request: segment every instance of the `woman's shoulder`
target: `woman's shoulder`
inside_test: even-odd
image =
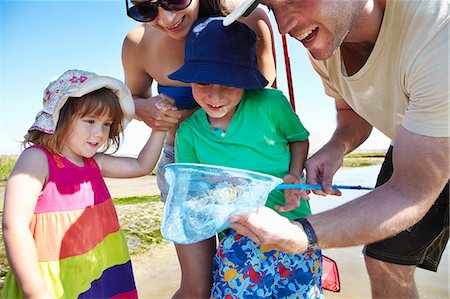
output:
[[[157,41],[158,37],[158,32],[154,30],[149,26],[145,24],[140,24],[135,27],[130,31],[129,31],[124,40],[123,45],[123,50],[126,54],[127,51],[147,51],[152,49],[152,47],[155,43],[150,42],[152,39]]]

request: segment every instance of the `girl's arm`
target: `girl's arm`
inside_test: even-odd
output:
[[[94,157],[98,164],[104,177],[123,178],[129,178],[143,176],[149,174],[154,168],[158,162],[166,134],[166,132],[157,131],[153,130],[147,142],[139,154],[137,158],[125,157],[121,157],[104,154],[96,154]]]
[[[47,290],[38,265],[38,259],[34,240],[30,229],[30,225],[34,212],[39,194],[42,190],[48,174],[48,168],[47,159],[44,153],[38,149],[33,148],[24,151],[18,159],[7,181],[3,214],[3,237],[8,261],[25,298],[51,298],[54,296]]]
[[[309,140],[304,140],[306,141],[301,141],[290,143],[291,160],[290,162],[289,173],[285,176],[283,180],[285,184],[300,184],[302,173],[304,166],[304,162],[306,161],[309,147]],[[304,199],[309,199],[309,198],[305,190],[295,189],[286,189],[284,193],[286,201],[284,206],[277,206],[276,209],[281,212],[289,211],[299,206],[300,204],[299,198]]]

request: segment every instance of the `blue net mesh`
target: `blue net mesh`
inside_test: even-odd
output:
[[[279,178],[255,172],[225,167],[198,164],[180,163],[165,165],[165,176],[169,189],[161,225],[161,231],[164,238],[179,244],[191,244],[211,237],[229,226],[228,219],[231,215],[245,214],[251,212],[264,205],[271,190],[272,190],[283,181]]]

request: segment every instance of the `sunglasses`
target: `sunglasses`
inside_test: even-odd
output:
[[[165,10],[174,12],[182,10],[186,8],[191,4],[192,0],[159,0],[155,2],[146,1],[137,3],[130,7],[129,6],[129,2],[134,3],[129,0],[126,0],[126,5],[127,15],[133,19],[140,22],[150,22],[154,20],[157,16],[158,12],[158,6]]]

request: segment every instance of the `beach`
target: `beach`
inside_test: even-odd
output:
[[[170,298],[177,289],[180,281],[180,269],[173,244],[169,242],[164,242],[151,248],[148,253],[132,257],[138,291],[141,298],[149,299],[160,298]],[[362,246],[354,246],[354,247],[324,250],[323,253],[337,262],[339,271],[341,283],[341,292],[335,293],[324,291],[325,298],[370,298],[370,288],[368,276],[366,272],[362,252]],[[447,245],[447,247],[437,273],[416,269],[416,281],[419,292],[421,298],[450,298],[449,281],[449,249]],[[113,197],[140,195],[158,194],[155,177],[146,177],[130,180],[106,180]],[[369,166],[371,167],[344,169],[336,173],[335,184],[356,184],[370,186],[374,185],[379,166]],[[325,197],[311,196],[311,205],[314,214],[342,204],[362,194],[367,191],[343,190],[343,197]]]
[[[163,243],[151,247],[146,253],[132,256],[133,265],[139,297],[146,299],[170,298],[177,289],[180,281],[180,269],[173,244],[164,240]],[[323,253],[337,262],[341,281],[341,293],[324,292],[325,298],[370,298],[370,286],[364,263],[363,256],[361,252],[362,246],[354,246],[354,247],[324,250]],[[417,287],[421,298],[450,298],[449,281],[449,247],[447,247],[437,273],[417,269],[416,274]],[[154,175],[133,179],[105,179],[106,183],[113,197],[120,197],[150,195],[154,195],[159,193]],[[340,170],[335,177],[335,184],[355,184],[373,186],[379,166],[370,166],[372,167],[355,168]],[[325,197],[312,196],[310,201],[313,213],[318,213],[342,204],[362,194],[367,191],[343,190],[343,197]],[[0,186],[0,202],[2,205],[4,188]]]

